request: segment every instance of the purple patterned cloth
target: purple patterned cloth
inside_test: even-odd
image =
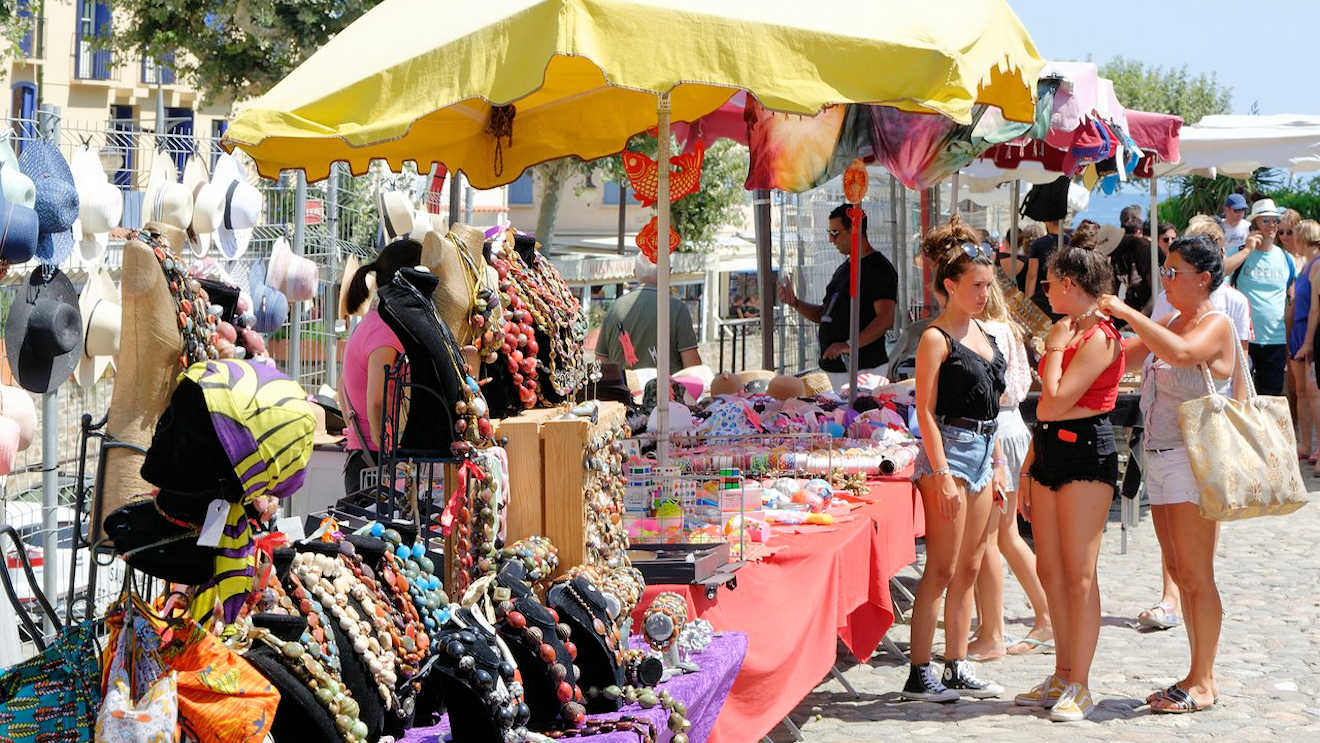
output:
[[[734,632],[717,633],[710,645],[692,659],[702,668],[699,673],[682,675],[660,685],[657,690],[665,690],[687,705],[688,718],[692,725],[688,735],[691,743],[703,743],[709,735],[744,660],[748,642],[745,634]],[[623,707],[619,713],[590,715],[588,720],[607,720],[625,716],[648,720],[654,724],[659,735],[656,743],[667,743],[672,737],[666,726],[668,714],[661,706],[646,710],[637,705]],[[449,726],[446,715],[436,726],[411,728],[401,739],[402,743],[442,743],[448,740]],[[638,736],[630,730],[573,739],[581,743],[638,743]],[[634,648],[647,649],[640,637],[632,637],[629,642]]]

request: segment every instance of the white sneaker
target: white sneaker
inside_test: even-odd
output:
[[[1059,722],[1074,722],[1086,720],[1094,709],[1094,702],[1088,690],[1079,684],[1073,683],[1068,686],[1051,709],[1049,716],[1052,721]]]
[[[1013,703],[1018,706],[1037,706],[1051,708],[1063,693],[1068,685],[1056,675],[1051,674],[1047,679],[1034,687],[1030,691],[1016,695]]]

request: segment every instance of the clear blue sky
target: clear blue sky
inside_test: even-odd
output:
[[[1186,66],[1191,74],[1211,73],[1233,89],[1232,113],[1247,113],[1254,100],[1262,113],[1320,114],[1320,97],[1315,75],[1320,37],[1320,0],[1109,0],[1100,3],[1077,0],[1007,0],[1031,34],[1042,56],[1048,59],[1105,61],[1117,55],[1165,67]]]

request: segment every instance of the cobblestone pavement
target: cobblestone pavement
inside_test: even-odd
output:
[[[1146,695],[1183,677],[1189,659],[1184,629],[1145,633],[1135,630],[1135,615],[1160,599],[1159,548],[1146,509],[1139,525],[1129,533],[1127,554],[1120,554],[1121,527],[1113,511],[1099,560],[1103,623],[1091,683],[1099,707],[1089,721],[1073,724],[1051,723],[1040,710],[1012,706],[1011,696],[1041,681],[1053,668],[1053,655],[1020,656],[978,665],[978,675],[1005,685],[1004,699],[943,704],[902,702],[895,696],[907,677],[907,662],[881,650],[865,663],[856,663],[841,645],[837,667],[860,696],[853,698],[837,680],[827,678],[790,716],[810,743],[902,740],[910,737],[939,740],[1024,741],[1061,740],[1075,741],[1264,740],[1320,741],[1320,633],[1315,628],[1320,616],[1320,555],[1320,480],[1308,483],[1315,502],[1291,515],[1224,524],[1215,567],[1226,613],[1216,669],[1221,691],[1220,707],[1188,715],[1152,715],[1143,702]],[[1021,637],[1030,627],[1031,615],[1021,589],[1006,569],[1005,605],[1008,635]],[[888,635],[906,653],[910,627],[897,622]],[[793,738],[782,724],[770,736],[777,743],[786,743]],[[909,567],[899,577],[914,589],[916,572]],[[943,632],[936,635],[938,652]]]

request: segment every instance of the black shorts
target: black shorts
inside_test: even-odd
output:
[[[1117,488],[1118,476],[1118,459],[1115,439],[1108,413],[1096,416],[1066,421],[1037,421],[1033,429],[1033,460],[1029,473],[1035,482],[1055,491],[1070,482],[1101,482]]]

